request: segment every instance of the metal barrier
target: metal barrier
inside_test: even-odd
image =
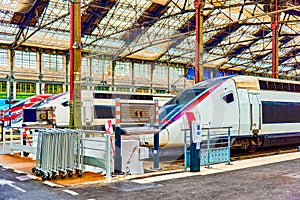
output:
[[[106,173],[106,177],[107,179],[111,178],[111,135],[109,134],[104,134],[104,137],[90,138],[84,137],[83,140],[83,152],[82,156],[83,160],[83,164],[89,165],[105,169]]]
[[[27,138],[26,136],[24,139],[22,131],[24,129],[19,127],[3,127],[2,135],[3,147],[3,154],[6,154],[6,142],[9,142],[9,149],[10,153],[14,152],[12,151],[20,151],[22,156],[24,156],[23,155],[25,151],[27,156],[30,153],[35,154],[36,152],[36,147],[32,146],[32,143],[35,142],[33,138],[29,140],[28,136]],[[7,130],[9,133],[9,141],[6,138],[6,134]],[[18,131],[15,130],[19,129],[18,130]],[[27,144],[27,145],[25,144],[26,142]],[[23,142],[26,141],[25,143]]]
[[[212,164],[220,163],[224,162],[227,162],[227,164],[230,164],[230,131],[231,127],[214,127],[210,128],[202,128],[201,136],[202,138],[201,151],[201,155],[200,159],[201,161],[200,165],[208,165],[205,167],[210,168],[211,163]]]
[[[123,165],[123,161],[122,154],[132,154],[128,157],[131,157],[134,152],[124,152],[122,149],[122,140],[121,133],[122,131],[128,134],[135,135],[143,133],[144,134],[155,134],[154,147],[154,165],[153,169],[160,169],[159,164],[159,129],[154,127],[158,127],[158,101],[156,100],[152,103],[130,103],[127,101],[123,102],[117,97],[115,104],[116,107],[115,112],[116,119],[115,124],[115,140],[114,169],[114,174],[118,175],[124,173],[126,166]],[[148,124],[151,126],[147,127],[139,127],[136,125],[143,125]],[[124,125],[128,127],[121,128]],[[142,151],[144,150],[138,149]]]
[[[206,168],[211,168],[211,164],[227,162],[227,164],[230,164],[230,129],[233,127],[213,127],[209,128],[202,128],[201,131],[200,154],[199,152],[200,160],[200,165],[206,165]],[[184,131],[184,171],[186,171],[188,166],[190,166],[191,155],[190,154],[190,150],[187,150],[189,145],[191,142],[191,133],[189,127],[181,130]]]

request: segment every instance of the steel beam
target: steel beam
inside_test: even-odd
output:
[[[81,113],[81,47],[81,0],[76,0],[73,2],[71,2],[70,13],[71,20],[70,21],[71,25],[70,26],[70,115],[69,128],[79,128],[82,126]]]
[[[195,62],[195,84],[199,82],[203,81],[203,12],[204,4],[205,0],[195,0],[194,3],[194,4],[196,11],[196,43]]]
[[[272,38],[272,78],[278,78],[278,0],[274,0],[274,9],[275,13],[273,15],[272,13],[271,20]]]

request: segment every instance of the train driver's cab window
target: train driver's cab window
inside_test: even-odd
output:
[[[300,92],[300,85],[299,84],[295,84],[295,90],[296,92]]]
[[[225,95],[224,94],[223,99],[224,101],[229,104],[230,103],[234,101],[234,97],[233,93],[229,93]]]

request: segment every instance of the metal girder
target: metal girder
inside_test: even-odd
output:
[[[116,4],[116,0],[110,0],[106,1],[102,0],[93,0],[93,1],[89,3],[82,16],[82,27],[81,34],[84,35],[84,34],[88,35],[92,34],[93,30],[97,27],[97,25],[107,14],[112,7]]]
[[[220,43],[221,43],[223,39],[233,32],[240,28],[242,26],[238,23],[234,23],[236,24],[232,24],[228,25],[217,33],[217,34],[211,36],[209,40],[206,42],[205,47],[208,50],[210,50],[216,46]]]
[[[258,39],[253,39],[251,42],[246,45],[242,44],[240,44],[235,48],[231,50],[227,53],[227,55],[229,58],[230,59],[235,56],[239,55],[240,54],[247,49],[248,49],[261,38],[263,38],[272,31],[268,30],[270,29],[265,29],[264,27],[260,29],[255,33],[253,35]]]
[[[66,13],[68,14],[65,14],[56,18],[52,21],[50,21],[50,22],[39,27],[34,31],[30,34],[25,37],[24,38],[23,40],[18,42],[18,46],[25,42],[36,33],[44,28],[45,28],[50,25],[57,21],[58,20],[62,19],[63,18],[64,18],[70,14],[71,13]]]
[[[145,33],[155,22],[159,21],[160,17],[168,10],[168,6],[171,1],[169,0],[165,5],[161,5],[153,2],[149,7],[141,16],[140,18],[136,20],[136,24],[138,24],[138,27],[133,28],[126,32],[125,33],[121,39],[126,43],[121,47],[120,51],[119,51],[114,54],[114,58],[117,58],[123,51],[123,49],[126,49],[131,43],[135,41],[136,43],[143,33]],[[139,50],[135,50],[134,52],[135,53],[144,49],[145,48],[140,48]],[[126,56],[133,54],[133,52],[128,53],[130,54],[126,54]],[[149,45],[152,46],[152,44]]]
[[[300,51],[300,48],[299,47],[295,47],[297,48],[294,48],[289,51],[279,59],[279,64],[281,64],[290,59],[298,55],[299,55]]]
[[[127,45],[134,41],[135,39],[140,37],[140,35],[144,32],[157,21],[158,21],[161,16],[167,11],[169,2],[165,5],[161,5],[156,3],[152,3],[152,5],[144,12],[140,18],[136,20],[136,23],[140,25],[139,27],[135,28],[134,28],[127,33],[122,36],[124,37],[120,38],[125,41]]]
[[[16,46],[19,40],[24,33],[24,31],[27,27],[27,29],[31,26],[35,26],[38,20],[39,14],[41,14],[44,10],[48,4],[50,0],[37,0],[34,5],[29,12],[24,14],[22,13],[14,13],[14,15],[11,21],[12,24],[17,24],[19,27],[20,28],[17,34],[16,35],[15,40],[12,44],[12,48],[16,48]]]
[[[49,4],[50,0],[36,0],[35,4],[34,5],[28,13],[14,13],[14,14],[10,22],[11,24],[15,24],[21,26],[19,27],[31,26],[29,27],[34,27],[38,21],[39,16],[43,13],[48,4]]]

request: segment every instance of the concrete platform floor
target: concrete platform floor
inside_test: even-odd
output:
[[[62,186],[70,186],[93,183],[102,183],[104,184],[108,182],[130,180],[141,184],[169,180],[194,176],[214,174],[224,172],[232,171],[275,163],[300,159],[300,152],[293,152],[295,153],[280,154],[266,157],[262,157],[250,159],[235,161],[231,162],[231,166],[223,163],[212,165],[211,164],[211,168],[205,168],[205,166],[201,166],[200,172],[188,172],[190,171],[183,172],[183,168],[176,169],[176,167],[170,167],[162,165],[163,170],[153,171],[151,172],[147,171],[147,173],[140,175],[127,175],[117,176],[107,181],[102,174],[90,172],[84,172],[82,177],[77,177],[77,175],[63,179],[59,177],[53,180],[51,180],[48,182]],[[35,161],[30,158],[26,157],[21,157],[18,153],[13,155],[0,155],[0,165],[5,167],[14,169],[15,171],[19,171],[23,172],[27,174],[36,175],[30,170],[35,166]],[[145,161],[145,166],[151,166],[151,163]],[[41,180],[41,177],[35,177],[40,180]]]
[[[35,173],[32,173],[32,169],[35,165],[35,161],[32,158],[28,157],[21,157],[20,154],[8,154],[4,155],[0,155],[0,165],[6,168],[10,168],[14,170],[15,171],[24,172],[22,173],[29,174],[35,176]],[[84,172],[82,177],[78,177],[75,173],[72,177],[67,177],[63,179],[59,177],[55,179],[49,180],[50,183],[56,184],[62,186],[70,186],[85,183],[93,183],[105,180],[105,178],[102,174],[90,172],[86,171],[88,172]],[[42,180],[42,178],[36,175],[36,179]]]

